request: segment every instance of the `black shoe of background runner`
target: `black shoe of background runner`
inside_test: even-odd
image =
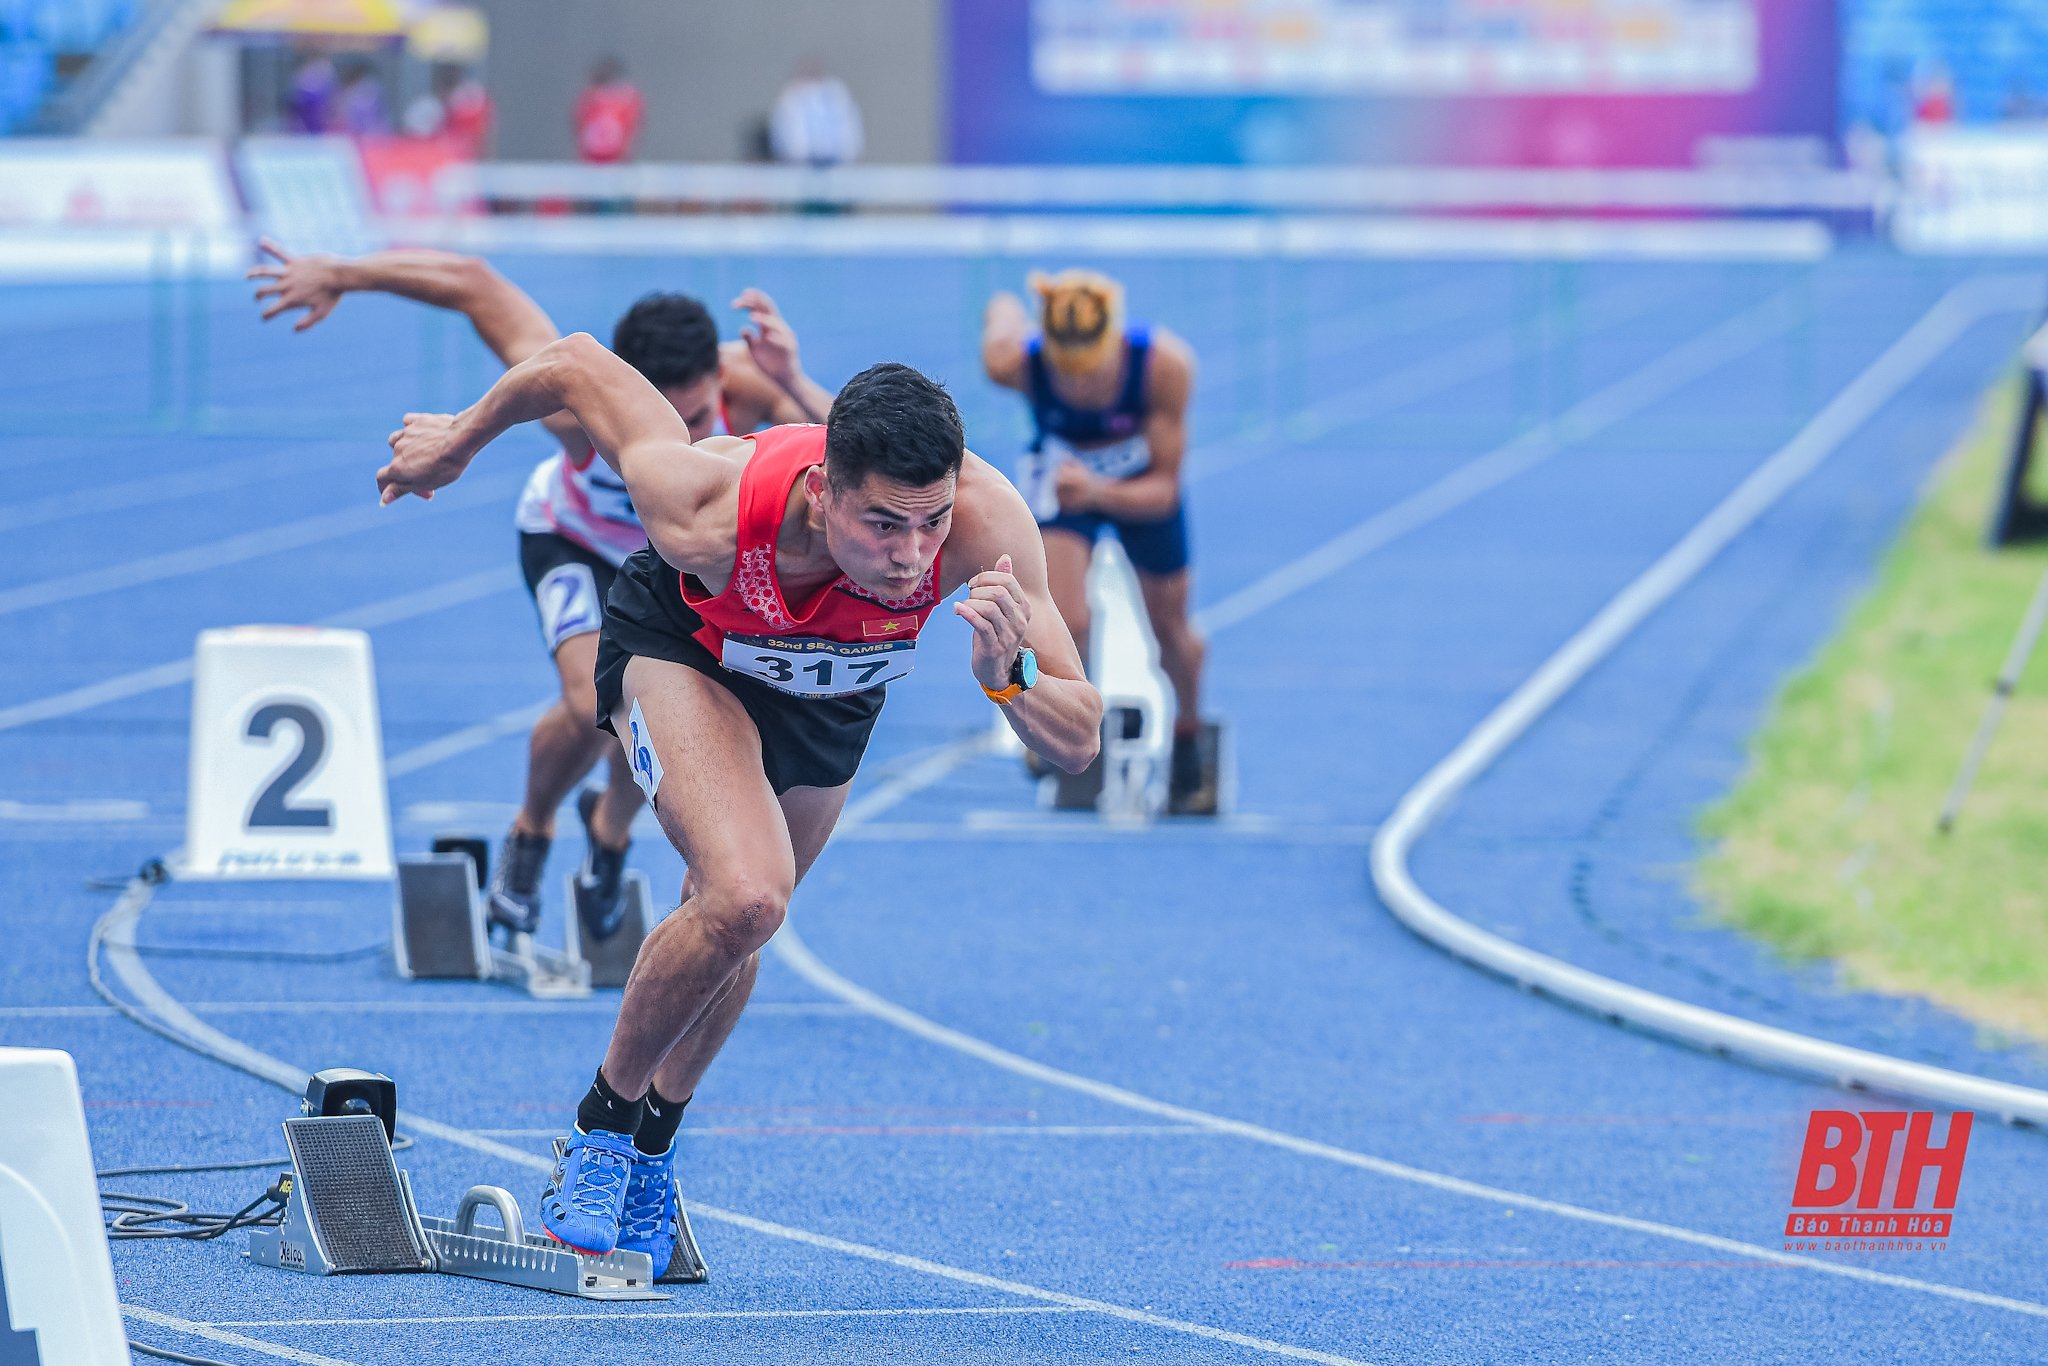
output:
[[[1193,735],[1175,734],[1172,750],[1167,808],[1169,814],[1214,816],[1219,811],[1219,727],[1206,723]]]
[[[576,909],[586,936],[598,940],[606,939],[617,932],[624,918],[625,902],[622,893],[622,880],[629,843],[615,850],[605,847],[595,833],[593,823],[601,795],[596,789],[584,789],[578,796],[577,808],[586,835],[586,853],[578,878]]]
[[[551,842],[548,837],[521,833],[515,829],[509,832],[495,870],[487,900],[488,918],[493,926],[515,933],[532,934],[539,926],[541,910],[540,880]]]

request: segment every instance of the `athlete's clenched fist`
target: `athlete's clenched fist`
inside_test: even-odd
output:
[[[394,459],[376,473],[381,503],[387,505],[410,493],[429,500],[435,490],[455,481],[464,471],[473,455],[458,438],[457,417],[447,414],[406,413],[403,426],[388,437]]]
[[[994,567],[969,579],[969,597],[954,606],[956,614],[966,619],[975,630],[969,665],[977,681],[986,689],[1000,691],[1009,685],[1012,666],[1024,641],[1031,617],[1030,603],[1012,571],[1012,558],[1007,553],[999,557]]]

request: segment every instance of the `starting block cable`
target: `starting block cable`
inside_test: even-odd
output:
[[[181,1200],[100,1189],[100,1199],[106,1235],[110,1241],[175,1239],[207,1242],[232,1231],[278,1226],[291,1188],[290,1159],[266,1159],[124,1167],[95,1171],[98,1182],[127,1177],[286,1169],[263,1193],[234,1213],[195,1212]],[[150,858],[126,882],[94,878],[87,885],[99,891],[119,886],[121,898],[95,922],[88,940],[87,981],[98,996],[128,1020],[182,1048],[288,1090],[292,1088],[286,1078],[256,1068],[166,1024],[122,998],[105,982],[100,969],[101,952],[118,919],[130,927],[172,875],[164,859]],[[171,948],[172,955],[275,959],[281,961],[338,961],[386,951],[387,944],[330,954]],[[130,1349],[152,1358],[196,1366],[233,1366],[217,1359],[188,1355],[131,1340]],[[411,1146],[415,1139],[398,1133],[390,1145],[395,1153]],[[124,945],[132,952],[165,954],[165,947],[130,944]]]

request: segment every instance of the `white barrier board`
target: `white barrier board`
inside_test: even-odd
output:
[[[183,878],[391,878],[394,870],[381,737],[369,640],[361,631],[292,627],[250,626],[201,632],[196,652],[186,850],[176,874]]]
[[[0,1048],[0,1291],[0,1361],[40,1363],[44,1366],[128,1366],[130,1358],[102,1222],[93,1165],[74,1064],[69,1054],[53,1050]]]

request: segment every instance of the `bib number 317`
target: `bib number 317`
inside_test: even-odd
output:
[[[902,640],[855,644],[808,638],[727,635],[721,661],[727,669],[752,677],[784,693],[808,697],[838,696],[862,691],[907,677],[914,664],[915,640]]]

